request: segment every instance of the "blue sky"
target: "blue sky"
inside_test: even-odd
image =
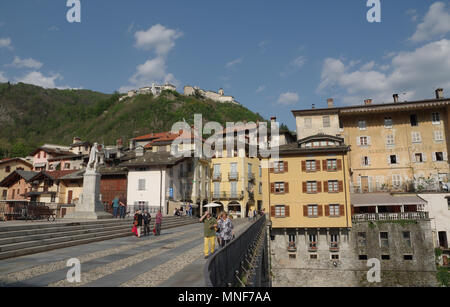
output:
[[[81,1],[81,23],[68,23],[66,19],[66,1],[40,0],[0,1],[0,81],[25,82],[50,87],[66,87],[90,89],[109,93],[167,80],[176,84],[179,92],[186,84],[217,91],[221,87],[245,106],[267,118],[274,116],[294,129],[295,125],[291,110],[309,108],[314,104],[318,107],[325,107],[327,98],[334,97],[336,105],[361,104],[367,97],[379,102],[391,101],[393,93],[398,93],[403,100],[431,98],[435,88],[442,87],[450,92],[450,1],[400,0],[381,0],[382,23],[369,23],[366,18],[368,8],[365,0],[329,1],[303,1],[209,0],[121,1],[113,0]]]

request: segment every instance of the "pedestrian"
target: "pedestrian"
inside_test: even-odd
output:
[[[257,218],[257,212],[255,208],[253,211],[253,220],[256,220]]]
[[[188,209],[188,213],[189,217],[192,217],[192,210],[193,212],[192,204],[189,204]]]
[[[137,237],[140,238],[141,236],[141,231],[143,219],[142,211],[138,210],[135,215],[135,222],[137,229]]]
[[[162,216],[161,211],[160,209],[156,215],[155,222],[155,235],[158,236],[159,236],[161,232]]]
[[[121,196],[119,199],[120,213],[120,217],[121,219],[125,219],[126,213],[127,204],[126,203],[126,199],[122,193]]]
[[[209,254],[213,254],[215,250],[215,240],[216,234],[217,220],[211,216],[211,213],[207,211],[199,220],[199,221],[204,223],[204,255],[206,260],[209,256]]]
[[[112,202],[113,212],[113,217],[116,218],[117,218],[119,206],[119,197],[116,195]]]
[[[173,215],[176,216],[178,216],[178,208],[175,208],[174,211]]]
[[[151,215],[147,212],[149,211],[145,210],[143,215],[144,227],[144,236],[146,236],[150,235],[150,229]]]
[[[234,227],[231,219],[229,218],[227,213],[223,211],[221,218],[218,222],[218,225],[220,237],[220,243],[222,248],[226,246],[232,239],[234,236]]]

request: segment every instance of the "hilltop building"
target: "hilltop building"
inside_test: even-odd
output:
[[[187,96],[198,96],[218,102],[224,103],[228,103],[239,104],[235,99],[234,97],[230,96],[225,96],[224,91],[225,90],[221,89],[220,88],[218,92],[209,91],[198,88],[200,87],[185,86],[184,89],[184,95]]]
[[[131,98],[135,96],[140,94],[142,95],[151,94],[156,97],[160,95],[164,90],[167,90],[176,91],[176,86],[171,84],[167,82],[163,85],[159,85],[154,83],[150,86],[146,87],[143,87],[137,90],[132,90],[128,91],[127,95],[123,96],[118,100],[121,101],[127,98]]]

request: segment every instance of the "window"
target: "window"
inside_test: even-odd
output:
[[[213,167],[213,173],[215,178],[220,177],[221,173],[221,168],[220,164],[215,164]]]
[[[450,198],[447,198],[448,208],[449,211],[450,209]]]
[[[359,247],[360,246],[366,246],[367,243],[366,238],[366,233],[364,232],[358,232],[357,237]]]
[[[65,163],[65,168],[66,170],[70,169],[70,163]]]
[[[274,172],[279,173],[285,172],[284,171],[284,162],[282,161],[278,161],[274,163]]]
[[[369,138],[365,136],[361,137],[359,137],[359,145],[362,146],[368,146],[369,144]]]
[[[284,217],[286,216],[285,211],[285,206],[283,205],[279,205],[275,206],[275,217]]]
[[[362,166],[370,166],[370,158],[366,156],[365,155],[362,159]]]
[[[259,194],[263,194],[262,193],[263,186],[261,182],[259,184]]]
[[[316,170],[316,160],[307,160],[306,163],[306,171],[309,172],[315,172]]]
[[[404,233],[403,231],[403,239],[407,247],[411,247],[412,246],[411,243],[411,236],[409,231],[405,231]]]
[[[318,205],[308,205],[308,217],[317,217],[318,215]]]
[[[262,168],[263,167],[259,166],[259,177],[262,177]]]
[[[11,167],[10,166],[6,166],[5,171],[7,173],[11,172]]]
[[[289,254],[289,259],[296,259],[296,255],[294,254]]]
[[[335,217],[339,217],[341,215],[340,210],[340,205],[333,204],[335,205],[330,205],[329,208],[330,212],[330,216]]]
[[[440,114],[436,112],[437,113],[432,113],[432,122],[435,126],[436,125],[440,124]]]
[[[296,240],[296,235],[295,234],[291,234],[287,237],[289,237],[289,242],[291,242],[295,244]]]
[[[404,255],[404,260],[409,261],[413,260],[413,255]]]
[[[285,183],[283,182],[278,182],[276,183],[275,184],[275,193],[284,193],[285,191]]]
[[[389,247],[389,243],[388,232],[380,232],[380,247],[385,248]]]
[[[393,134],[390,134],[386,136],[386,144],[389,145],[395,145],[395,138]]]
[[[315,250],[317,249],[317,235],[315,234],[309,234],[309,248]]]
[[[418,119],[416,114],[412,114],[411,116],[410,114],[410,120],[411,126],[418,126]]]
[[[415,159],[414,159],[416,163],[420,163],[424,162],[424,155],[421,153],[416,153],[414,156]]]
[[[337,160],[335,159],[331,159],[327,160],[327,170],[329,171],[333,171],[337,170]]]
[[[339,254],[331,254],[331,259],[334,260],[339,260]]]
[[[383,260],[390,260],[390,255],[382,255],[381,258]]]
[[[332,180],[334,181],[328,181],[328,192],[335,193],[339,192],[339,182],[336,180]]]
[[[435,152],[434,155],[434,161],[440,162],[445,161],[444,153],[442,152]]]
[[[308,129],[312,128],[312,119],[310,118],[305,118],[304,121],[304,125],[306,129]]]
[[[393,175],[392,176],[392,184],[394,187],[398,187],[401,186],[401,176],[397,174]]]
[[[330,117],[328,116],[323,116],[323,127],[325,128],[329,128],[330,126]]]
[[[144,179],[139,179],[138,182],[138,190],[141,191],[145,191],[146,189],[146,180]]]
[[[338,245],[339,239],[339,235],[337,234],[331,234],[330,237],[330,241],[331,247],[337,247]]]
[[[442,141],[444,140],[443,133],[441,130],[438,130],[434,131],[434,140],[437,141]]]
[[[307,193],[317,193],[317,182],[315,181],[308,181],[307,184]]]
[[[368,256],[366,255],[359,255],[359,260],[368,260]]]
[[[3,200],[6,200],[7,196],[7,190],[3,190],[2,195]],[[449,210],[450,208],[450,203],[449,205]]]
[[[359,121],[358,124],[359,130],[366,130],[366,121]]]
[[[392,128],[393,124],[392,118],[390,117],[386,117],[384,121],[384,124],[385,128]]]
[[[318,259],[318,255],[316,254],[310,254],[310,259],[313,260],[317,260]]]
[[[390,164],[395,164],[399,163],[397,161],[397,155],[390,155]]]
[[[415,143],[421,143],[421,136],[420,132],[412,132],[412,142]]]

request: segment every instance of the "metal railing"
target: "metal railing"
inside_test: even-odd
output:
[[[429,212],[401,212],[399,213],[374,213],[356,214],[352,216],[353,223],[354,222],[376,221],[403,220],[425,220],[429,218]]]
[[[238,192],[214,192],[212,196],[212,199],[215,200],[236,200],[243,199],[244,197],[244,192],[242,191]]]
[[[268,286],[270,282],[269,272],[266,228],[266,216],[262,216],[255,222],[244,232],[222,249],[213,255],[206,264],[204,271],[205,282],[207,287],[235,287],[250,286],[255,287]]]

